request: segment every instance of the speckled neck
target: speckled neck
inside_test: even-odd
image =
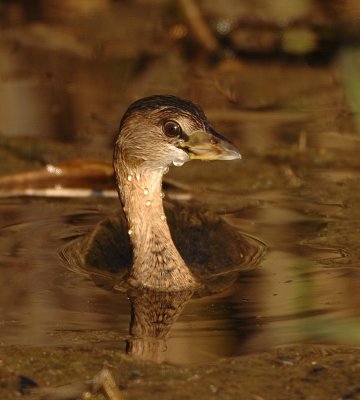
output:
[[[133,246],[133,265],[130,272],[130,281],[134,285],[159,290],[182,290],[196,286],[196,280],[175,247],[169,229],[163,207],[162,179],[165,172],[164,168],[128,168],[122,159],[117,161],[115,167],[120,197],[128,223],[130,240]]]

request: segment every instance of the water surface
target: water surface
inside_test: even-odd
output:
[[[227,222],[247,234],[256,236],[267,245],[268,251],[261,263],[255,269],[241,273],[230,288],[222,292],[184,302],[184,307],[164,339],[150,352],[155,359],[184,364],[211,361],[219,358],[264,350],[279,345],[310,342],[360,344],[358,316],[360,276],[357,270],[335,263],[346,256],[342,249],[305,245],[306,239],[317,235],[340,208],[340,204],[320,204],[298,196],[294,193],[275,190],[255,194],[260,205],[223,214]],[[132,340],[129,331],[131,305],[127,294],[106,288],[84,270],[75,272],[66,268],[59,253],[63,246],[90,232],[99,221],[112,214],[119,205],[117,199],[19,199],[1,199],[1,223],[0,274],[2,320],[1,325],[1,341],[6,344],[22,344],[40,346],[47,344],[71,346],[96,338],[97,345],[128,351]],[[335,261],[332,266],[321,263],[323,259]],[[228,194],[224,193],[221,198],[225,201]],[[321,209],[326,217],[321,216]]]

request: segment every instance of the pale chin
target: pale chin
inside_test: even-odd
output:
[[[173,158],[172,163],[173,165],[178,167],[191,160],[188,154],[182,150],[177,148]]]

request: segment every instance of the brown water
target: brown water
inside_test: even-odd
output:
[[[130,306],[128,295],[102,287],[101,282],[90,278],[85,271],[76,273],[66,268],[59,255],[61,249],[73,240],[91,231],[97,222],[112,214],[119,205],[116,199],[61,200],[57,199],[2,199],[1,204],[0,302],[2,311],[1,340],[4,344],[57,345],[74,346],[94,337],[99,345],[130,352],[141,357],[180,363],[196,363],[270,348],[277,345],[308,342],[360,344],[358,313],[358,294],[360,287],[360,276],[358,270],[342,267],[337,262],[345,256],[340,249],[310,247],[302,244],[307,238],[315,236],[339,209],[339,205],[312,202],[293,193],[275,190],[256,194],[256,199],[262,206],[238,210],[224,215],[227,222],[248,234],[256,236],[268,246],[268,251],[260,265],[251,271],[243,272],[230,288],[213,296],[181,300],[178,306],[184,308],[178,317],[167,327],[169,331],[152,345],[153,338],[133,339],[129,336]],[[335,260],[333,266],[321,264],[322,259]],[[316,208],[316,215],[308,211]],[[223,193],[223,201],[229,195]],[[328,217],[319,217],[322,212]]]
[[[183,12],[171,10],[160,2],[110,2],[106,1],[91,2],[40,2],[33,10],[23,2],[11,2],[3,7],[0,80],[0,174],[30,171],[66,160],[111,160],[112,146],[122,113],[135,98],[156,93],[171,93],[195,100],[203,106],[213,126],[236,144],[244,156],[239,168],[233,163],[222,163],[210,170],[194,170],[191,163],[174,172],[173,181],[185,191],[175,190],[173,196],[185,203],[191,197],[222,216],[232,226],[254,238],[252,246],[260,251],[265,243],[267,251],[260,263],[250,268],[245,264],[223,289],[207,296],[142,294],[114,290],[117,281],[115,277],[90,274],[85,268],[69,268],[62,258],[62,249],[92,231],[98,222],[111,215],[120,206],[117,199],[91,198],[72,199],[12,197],[0,199],[0,341],[5,344],[73,346],[86,342],[128,352],[139,357],[184,364],[202,362],[271,348],[278,345],[309,342],[360,345],[360,295],[359,252],[348,255],[347,245],[356,246],[360,230],[350,219],[359,220],[359,199],[354,188],[346,200],[345,188],[358,181],[358,153],[348,161],[346,153],[360,146],[354,132],[359,126],[358,52],[356,46],[348,46],[345,38],[359,38],[356,9],[350,0],[334,9],[325,2],[306,2],[299,0],[286,7],[284,2],[244,2],[218,6],[216,2],[199,2],[210,30],[224,37],[218,45],[216,64],[193,35]],[[69,165],[66,174],[76,187],[94,189],[106,174],[108,189],[113,189],[110,168],[95,166],[90,184],[83,178],[81,161]],[[9,178],[10,189],[63,186],[49,169],[41,176]],[[139,324],[140,319],[147,321],[146,311],[154,310],[156,324]],[[235,24],[228,34],[216,29]],[[349,216],[341,212],[348,206],[353,207]],[[337,221],[342,228],[334,233]],[[328,238],[327,225],[333,229]]]

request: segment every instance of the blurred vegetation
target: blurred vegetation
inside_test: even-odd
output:
[[[266,110],[281,112],[290,108],[303,112],[305,103],[313,112],[322,114],[323,126],[316,125],[315,130],[332,130],[348,133],[354,130],[350,116],[355,108],[348,108],[347,95],[354,99],[359,91],[356,84],[357,66],[355,62],[346,73],[346,93],[342,93],[342,69],[338,67],[338,56],[349,43],[357,47],[360,36],[360,7],[355,0],[337,1],[294,0],[290,2],[282,0],[243,1],[231,0],[221,3],[209,0],[142,0],[132,1],[98,0],[85,1],[61,0],[7,0],[0,3],[0,52],[2,61],[0,69],[0,134],[9,138],[17,136],[47,137],[69,141],[81,141],[86,148],[111,145],[121,114],[132,100],[145,95],[163,92],[189,97],[203,105],[211,113],[213,109],[224,111],[224,115],[216,115],[221,124],[230,123],[232,131],[253,131],[248,122],[267,116]],[[269,121],[259,126],[269,141],[273,141],[273,127]],[[257,113],[254,117],[241,113],[250,110]],[[237,111],[229,120],[226,110]],[[283,114],[283,123],[294,123]],[[296,129],[300,132],[304,127],[298,125]]]

